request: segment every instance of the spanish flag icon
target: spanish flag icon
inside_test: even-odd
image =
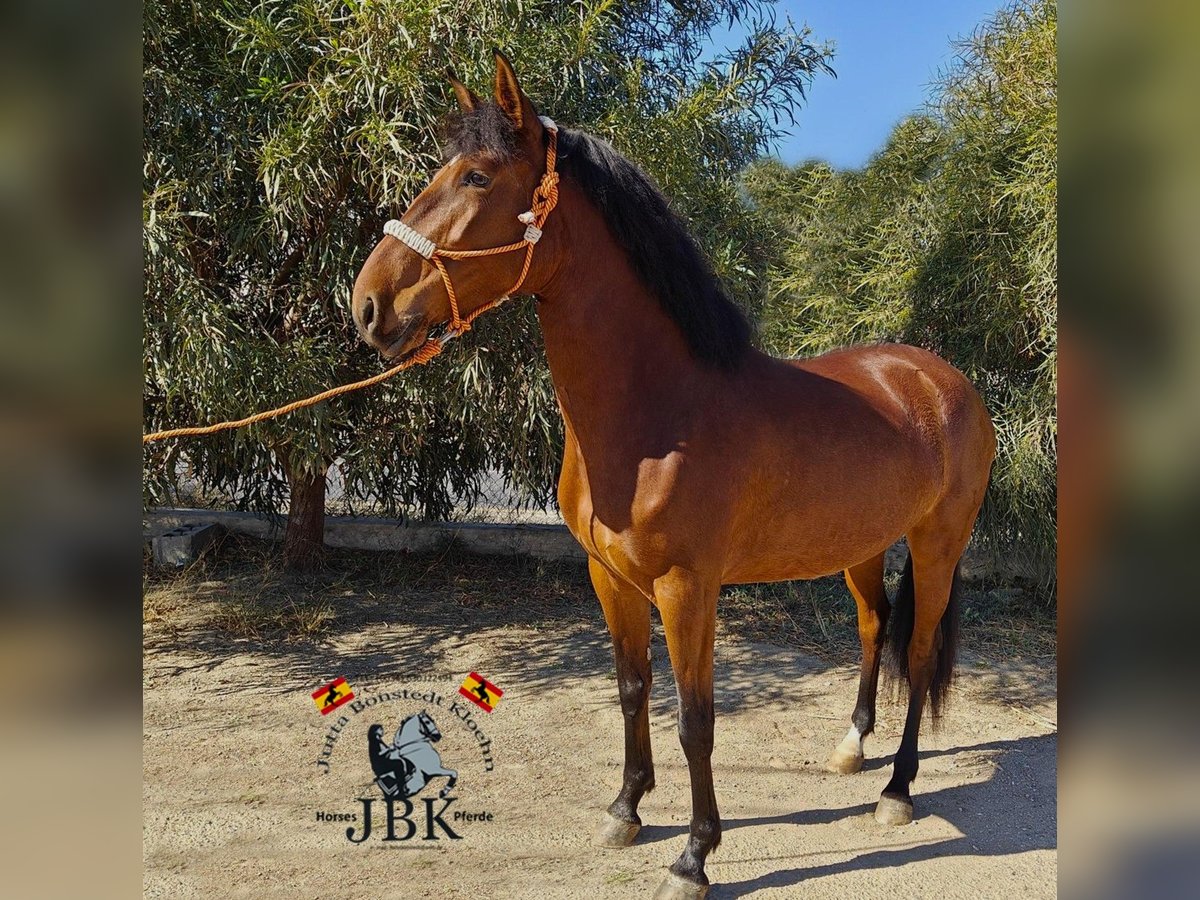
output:
[[[489,713],[495,708],[503,694],[501,689],[475,672],[471,672],[465,679],[459,689],[459,693]]]
[[[322,715],[326,715],[354,698],[353,690],[344,677],[340,677],[313,692],[311,696]]]

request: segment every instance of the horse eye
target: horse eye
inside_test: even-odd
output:
[[[467,175],[466,182],[471,185],[478,187],[486,187],[490,182],[490,177],[479,171],[472,171]]]

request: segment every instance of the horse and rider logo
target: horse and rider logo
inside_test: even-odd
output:
[[[311,698],[328,725],[316,764],[323,776],[331,774],[335,749],[347,743],[354,748],[355,767],[341,783],[364,788],[361,749],[364,735],[369,766],[383,802],[369,787],[366,795],[357,795],[355,809],[323,809],[316,811],[317,822],[337,823],[350,844],[362,844],[375,834],[384,842],[461,840],[459,830],[493,822],[492,811],[461,809],[458,794],[460,770],[442,764],[443,734],[437,720],[450,726],[449,743],[456,761],[465,741],[476,748],[482,776],[494,772],[493,741],[478,711],[492,712],[503,692],[495,685],[473,671],[463,682],[458,694],[445,695],[435,688],[419,684],[357,696],[345,678],[337,678],[311,693]],[[396,722],[400,724],[390,737],[383,722]]]
[[[368,731],[368,752],[376,784],[382,792],[385,799],[403,799],[416,795],[434,778],[447,778],[438,796],[443,799],[447,798],[457,783],[458,772],[443,766],[439,753],[433,745],[443,738],[437,725],[426,709],[402,720],[391,743],[386,742],[382,724],[372,724]]]

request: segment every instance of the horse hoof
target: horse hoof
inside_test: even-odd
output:
[[[701,885],[683,878],[673,873],[669,873],[667,877],[660,885],[654,895],[653,900],[704,900],[708,893],[709,885]]]
[[[862,769],[864,762],[864,756],[860,754],[847,753],[839,748],[832,753],[826,764],[828,771],[838,774],[846,775],[855,774]]]
[[[624,848],[632,845],[641,827],[639,823],[619,820],[607,812],[596,837],[596,843],[600,846],[608,848]]]
[[[891,826],[900,826],[910,824],[913,818],[913,807],[911,799],[883,794],[880,799],[875,810],[874,818],[879,824]]]

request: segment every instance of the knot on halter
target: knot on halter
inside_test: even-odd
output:
[[[470,330],[473,320],[483,313],[501,304],[518,291],[526,279],[531,263],[534,248],[542,236],[544,224],[558,202],[559,175],[555,169],[558,126],[551,118],[539,117],[549,136],[546,153],[545,171],[533,193],[530,209],[516,217],[526,228],[521,240],[507,245],[477,250],[453,250],[440,248],[431,240],[400,220],[390,220],[384,225],[383,232],[408,246],[437,268],[445,286],[451,307],[450,329],[440,340],[432,339],[426,345],[437,343],[439,351],[445,342]],[[503,295],[482,305],[464,318],[460,316],[457,296],[443,259],[465,259],[513,252],[525,249],[524,263],[516,283]]]

